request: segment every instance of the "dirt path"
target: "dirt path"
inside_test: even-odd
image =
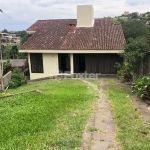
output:
[[[95,104],[94,112],[91,118],[88,123],[86,131],[83,136],[83,145],[81,148],[81,150],[119,150],[121,149],[119,145],[116,141],[116,128],[115,121],[113,118],[113,114],[111,110],[110,104],[106,97],[105,93],[104,95],[103,87],[104,87],[106,83],[104,78],[101,78],[100,87],[100,89],[98,89],[98,87],[90,82],[84,80],[82,81],[93,87],[99,94],[97,102],[97,104]]]

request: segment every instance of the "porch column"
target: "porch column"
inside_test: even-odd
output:
[[[70,64],[71,70],[71,74],[74,74],[74,67],[73,54],[71,52],[70,57]]]

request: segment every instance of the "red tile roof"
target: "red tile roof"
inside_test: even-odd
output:
[[[21,49],[40,50],[118,50],[123,49],[125,42],[125,40],[121,25],[114,25],[112,19],[95,19],[94,27],[86,28],[88,27],[76,27],[76,29],[75,33],[70,33],[69,30],[69,25],[72,24],[76,24],[78,20],[74,19],[62,19],[58,20],[39,20],[26,30],[31,31],[37,31],[22,45]]]

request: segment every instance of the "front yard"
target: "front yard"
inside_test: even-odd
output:
[[[92,113],[96,111],[94,107],[97,103],[97,99],[99,94],[92,87],[85,83],[80,80],[73,80],[56,80],[46,81],[42,82],[30,83],[15,90],[8,90],[9,93],[12,94],[24,92],[33,90],[37,90],[36,92],[32,92],[24,94],[17,95],[13,97],[2,99],[0,101],[0,150],[52,150],[56,149],[61,150],[74,150],[79,149],[82,145],[82,138],[88,121]],[[136,108],[133,102],[131,92],[127,91],[125,87],[124,87],[113,79],[106,79],[102,78],[97,80],[91,79],[87,79],[88,82],[95,84],[98,88],[103,90],[110,102],[112,107],[111,111],[114,115],[115,120],[117,129],[117,140],[120,144],[122,150],[150,150],[150,127],[142,121],[140,109]],[[91,129],[95,129],[88,132],[98,132],[102,134],[98,129],[93,128]],[[99,142],[107,142],[102,140]],[[105,84],[101,85],[100,82]],[[101,103],[104,105],[106,103]]]
[[[56,81],[51,81],[45,82],[31,83],[25,86],[21,87],[16,90],[8,90],[9,93],[16,93],[37,89],[42,93],[35,93],[33,92],[1,100],[0,103],[0,150],[40,150],[47,149],[45,150],[61,149],[68,150],[75,149],[82,145],[82,135],[85,129],[86,123],[90,116],[92,109],[94,101],[96,98],[96,92],[90,87],[81,81],[79,80],[60,80]]]

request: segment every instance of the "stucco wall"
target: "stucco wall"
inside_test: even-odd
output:
[[[58,54],[53,54],[43,53],[43,67],[44,73],[32,73],[31,71],[30,58],[30,54],[28,55],[30,74],[30,78],[31,80],[34,79],[42,78],[51,76],[59,74],[58,65]]]

